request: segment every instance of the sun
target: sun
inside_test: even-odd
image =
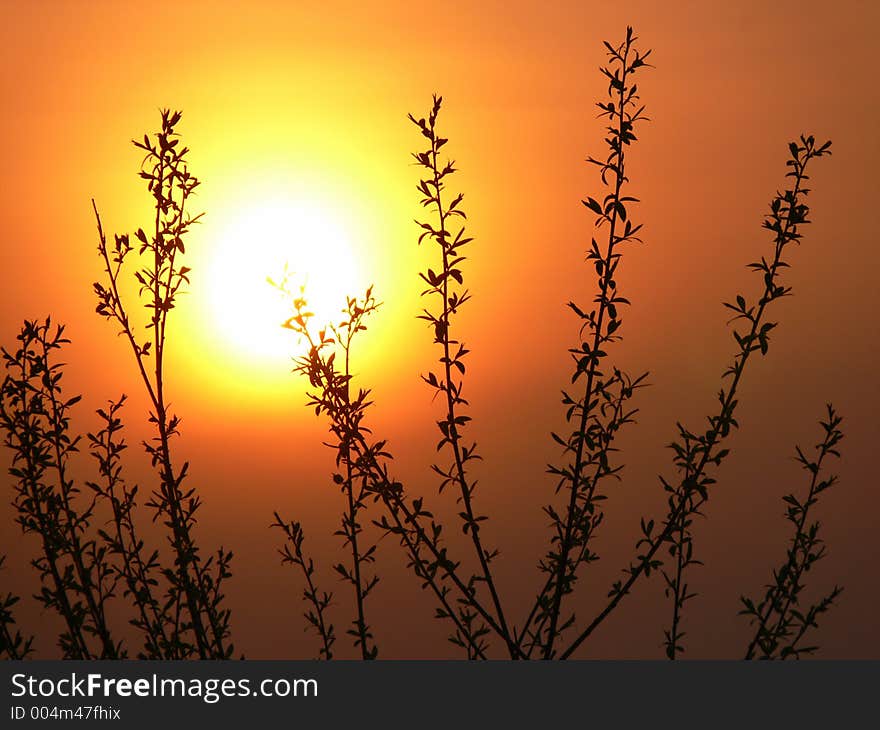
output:
[[[295,335],[281,326],[292,314],[289,300],[269,281],[282,279],[286,270],[289,286],[297,291],[303,287],[317,327],[337,320],[348,296],[357,295],[360,277],[351,235],[342,215],[314,201],[275,199],[261,201],[238,211],[224,224],[212,246],[206,274],[210,310],[216,332],[241,358],[262,360],[289,357],[303,348]]]

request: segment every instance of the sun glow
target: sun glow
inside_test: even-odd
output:
[[[290,302],[270,280],[278,282],[287,274],[288,286],[295,292],[302,286],[317,328],[338,318],[348,296],[359,292],[359,269],[350,235],[342,218],[330,210],[311,201],[269,200],[244,208],[224,225],[218,239],[213,244],[206,274],[210,309],[218,335],[243,359],[275,360],[296,354],[303,346],[295,335],[281,326],[292,314]]]

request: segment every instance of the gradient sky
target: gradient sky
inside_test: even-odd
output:
[[[812,447],[827,400],[845,417],[840,482],[820,510],[830,554],[810,580],[816,590],[840,582],[847,590],[816,638],[826,657],[880,657],[877,476],[878,249],[875,216],[880,160],[875,33],[880,16],[875,2],[681,3],[506,2],[423,4],[409,2],[237,3],[9,2],[3,3],[0,139],[2,240],[0,341],[10,346],[22,318],[50,315],[69,324],[68,386],[85,394],[77,425],[92,427],[90,411],[126,391],[128,438],[134,444],[146,433],[144,403],[125,344],[95,315],[90,283],[100,275],[90,197],[95,197],[109,231],[132,231],[147,221],[149,200],[136,175],[140,159],[129,140],[157,127],[159,107],[179,108],[206,221],[191,236],[192,291],[178,311],[169,374],[171,398],[184,423],[177,453],[192,460],[192,474],[205,499],[200,533],[208,547],[221,541],[237,555],[230,592],[236,644],[251,657],[311,656],[316,642],[302,631],[299,575],[280,567],[268,526],[274,509],[303,522],[326,588],[338,592],[335,622],[340,629],[350,620],[344,589],[329,571],[342,498],[329,482],[333,455],[319,446],[326,427],[303,407],[305,396],[284,355],[254,357],[240,347],[210,303],[212,260],[242,212],[275,200],[319,208],[347,231],[359,286],[373,282],[384,305],[366,339],[358,369],[377,402],[369,421],[395,452],[396,472],[443,514],[455,511],[428,471],[436,438],[431,393],[419,379],[433,358],[430,333],[414,316],[420,308],[418,271],[431,257],[416,246],[417,174],[408,157],[423,141],[405,115],[426,113],[432,91],[445,95],[442,129],[461,171],[454,183],[464,194],[474,243],[469,273],[474,300],[459,322],[471,355],[472,432],[482,447],[480,506],[494,517],[485,533],[500,549],[498,581],[516,616],[525,610],[539,584],[535,565],[549,537],[540,508],[554,491],[543,467],[557,455],[548,432],[563,423],[557,395],[569,377],[566,354],[578,331],[563,303],[591,299],[595,279],[582,261],[593,221],[578,201],[601,190],[585,155],[604,153],[593,103],[606,91],[596,68],[604,61],[602,39],[618,40],[631,23],[657,66],[643,74],[639,87],[650,118],[628,160],[646,245],[628,253],[619,285],[632,302],[614,360],[630,370],[650,370],[652,387],[639,395],[640,424],[624,437],[625,480],[613,492],[598,546],[604,558],[583,578],[576,612],[585,619],[631,556],[641,514],[658,516],[664,504],[656,474],[671,474],[668,444],[679,420],[698,428],[714,403],[720,375],[733,353],[722,302],[761,283],[743,267],[769,249],[760,221],[775,190],[783,184],[788,141],[803,132],[833,140],[833,155],[813,168],[812,220],[785,276],[795,295],[775,308],[778,327],[768,357],[750,364],[741,391],[738,432],[697,535],[698,556],[708,565],[691,576],[700,597],[687,612],[688,657],[739,656],[750,629],[736,616],[739,594],[759,592],[788,539],[780,496],[806,486],[792,455],[795,443]],[[380,546],[381,583],[371,603],[381,656],[452,656],[445,632],[395,546],[386,540]],[[660,657],[667,610],[659,580],[642,584],[582,655]],[[33,593],[32,575],[21,568],[37,545],[32,537],[21,541],[5,497],[0,508],[0,550],[11,555],[2,587]],[[149,483],[144,460],[132,449],[132,474]],[[33,605],[24,628],[52,626]],[[51,655],[53,640],[44,634],[37,646]]]

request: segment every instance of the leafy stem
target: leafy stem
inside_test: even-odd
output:
[[[783,497],[786,504],[786,517],[795,529],[785,561],[780,568],[773,571],[773,581],[767,588],[762,600],[758,603],[744,597],[740,598],[745,608],[740,613],[750,616],[757,626],[746,651],[745,659],[753,659],[759,652],[762,659],[797,657],[814,651],[814,647],[799,648],[798,644],[810,628],[816,625],[816,617],[829,609],[842,590],[836,587],[818,603],[810,607],[806,614],[794,608],[799,602],[803,587],[803,576],[817,562],[825,556],[825,549],[819,536],[819,522],[808,524],[808,518],[820,495],[836,483],[837,476],[822,478],[823,463],[830,457],[840,457],[837,446],[844,436],[839,427],[843,420],[829,403],[826,408],[828,418],[821,422],[824,440],[816,446],[817,457],[812,461],[796,446],[797,462],[811,475],[806,499],[801,501],[792,493]],[[793,634],[794,638],[786,645],[785,640]]]
[[[419,275],[430,287],[422,293],[440,300],[439,312],[425,308],[419,317],[429,322],[433,329],[434,341],[441,349],[442,377],[430,373],[422,379],[445,399],[446,417],[437,423],[442,436],[437,448],[448,447],[452,452],[453,462],[449,468],[434,464],[432,468],[441,478],[440,490],[452,482],[457,485],[463,510],[459,515],[464,533],[470,536],[481,570],[480,580],[488,589],[499,627],[511,657],[515,659],[518,653],[513,636],[509,631],[490,565],[497,552],[485,549],[480,534],[480,524],[489,518],[474,512],[473,499],[476,482],[467,475],[466,463],[480,458],[476,451],[476,444],[463,443],[462,430],[472,418],[461,411],[469,404],[462,395],[464,375],[466,371],[465,357],[469,352],[460,341],[452,337],[452,317],[470,298],[469,292],[462,288],[464,281],[462,248],[473,240],[465,235],[464,224],[456,231],[450,230],[450,221],[457,218],[465,221],[466,215],[461,205],[464,194],[458,194],[449,202],[444,201],[445,179],[456,171],[452,160],[440,163],[440,149],[449,141],[437,133],[437,120],[442,104],[442,97],[435,95],[427,119],[408,116],[429,142],[429,150],[412,154],[417,163],[427,171],[428,177],[420,180],[418,190],[423,196],[421,203],[423,207],[432,208],[436,215],[436,223],[419,223],[423,230],[418,243],[429,237],[441,250],[441,270],[436,273],[430,268]]]
[[[609,118],[608,137],[609,154],[604,161],[589,157],[587,161],[599,167],[602,182],[610,188],[602,203],[592,198],[585,200],[584,205],[597,215],[596,228],[608,225],[608,232],[604,252],[594,238],[587,259],[593,263],[598,277],[598,292],[594,301],[596,308],[587,313],[573,303],[569,305],[582,322],[582,332],[587,328],[591,334],[579,347],[570,351],[576,366],[572,382],[584,377],[583,395],[578,399],[563,393],[563,404],[567,406],[567,421],[577,415],[577,427],[568,438],[553,436],[573,458],[566,466],[548,468],[559,480],[557,490],[568,489],[568,500],[563,518],[553,506],[545,509],[554,525],[553,548],[541,568],[549,574],[523,630],[525,635],[533,617],[538,616],[537,628],[533,632],[533,644],[540,642],[545,660],[554,657],[554,645],[561,631],[571,623],[560,624],[563,597],[572,592],[579,564],[591,556],[587,546],[598,519],[595,489],[600,479],[608,475],[607,451],[610,440],[597,444],[595,430],[602,427],[594,415],[597,405],[607,399],[606,390],[614,381],[604,382],[600,363],[607,355],[604,347],[620,338],[617,332],[621,324],[617,308],[630,302],[618,293],[616,275],[622,256],[617,248],[621,243],[638,241],[640,226],[633,223],[628,214],[627,204],[639,201],[622,193],[627,181],[625,148],[635,141],[634,126],[644,118],[644,107],[639,107],[637,88],[630,80],[651,52],[641,53],[633,47],[637,38],[628,26],[624,41],[616,47],[605,42],[611,64],[601,70],[609,82],[608,101],[599,103],[600,115]],[[591,466],[595,467],[592,474],[583,474]]]
[[[189,620],[181,629],[190,630],[197,655],[202,658],[226,658],[234,651],[229,643],[229,611],[221,606],[221,583],[229,574],[231,554],[219,549],[216,556],[203,560],[192,534],[200,501],[194,489],[182,489],[189,466],[186,461],[178,471],[173,464],[170,441],[178,433],[179,417],[169,413],[165,392],[165,354],[168,314],[174,307],[180,288],[189,282],[189,267],[177,265],[177,255],[185,253],[184,239],[190,228],[202,215],[192,216],[187,212],[187,203],[200,181],[189,172],[187,161],[188,148],[181,146],[175,128],[182,114],[163,109],[161,129],[152,140],[147,136],[132,143],[146,154],[139,177],[146,181],[154,202],[153,232],[149,237],[142,228],[136,231],[139,258],[146,256],[149,263],[134,272],[149,318],[147,329],[152,331],[152,339],[140,344],[121,297],[119,282],[124,263],[134,249],[128,235],[116,235],[112,248],[108,244],[97,208],[93,201],[99,236],[99,252],[104,264],[106,283],[94,283],[100,315],[119,324],[132,350],[152,407],[149,418],[156,430],[156,437],[144,445],[158,474],[159,486],[149,504],[164,521],[170,532],[169,540],[175,553],[175,568],[163,570],[170,583],[172,602],[185,604]],[[182,642],[180,633],[175,632],[174,644]],[[152,369],[147,365],[152,350]]]
[[[750,325],[745,335],[734,329],[733,335],[738,347],[733,363],[723,374],[732,378],[728,389],[719,391],[720,412],[709,418],[709,429],[703,434],[692,433],[679,424],[683,444],[674,443],[675,461],[683,476],[675,487],[663,480],[664,487],[669,493],[669,511],[660,531],[654,534],[654,521],[642,521],[642,536],[636,548],[643,551],[625,571],[626,580],[616,582],[609,593],[610,600],[564,652],[561,658],[567,658],[580,646],[616,607],[640,577],[660,567],[663,563],[655,557],[661,546],[673,541],[683,515],[696,514],[709,497],[708,487],[715,481],[704,473],[710,464],[719,465],[730,451],[717,448],[738,425],[734,417],[737,389],[752,353],[766,354],[769,344],[769,333],[776,324],[764,321],[764,314],[770,303],[789,294],[791,289],[778,283],[779,270],[788,266],[782,257],[788,245],[801,239],[799,226],[807,224],[809,209],[803,199],[810,191],[802,186],[809,178],[805,172],[811,159],[830,154],[830,141],[818,146],[812,136],[801,136],[800,141],[789,144],[790,158],[786,164],[790,169],[785,176],[794,178],[793,187],[775,195],[763,227],[774,234],[774,255],[769,263],[763,256],[759,262],[749,264],[749,268],[762,274],[763,291],[756,304],[749,307],[744,297],[738,296],[735,304],[724,305],[736,312],[734,321],[745,319]]]

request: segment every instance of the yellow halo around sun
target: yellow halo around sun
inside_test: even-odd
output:
[[[292,314],[290,300],[268,281],[280,281],[287,274],[288,287],[297,292],[302,285],[316,328],[338,320],[347,297],[359,294],[359,268],[351,241],[351,235],[340,216],[314,202],[275,199],[254,204],[234,214],[224,226],[211,246],[211,254],[205,275],[214,330],[241,359],[275,360],[297,354],[302,348],[295,335],[281,326]]]

